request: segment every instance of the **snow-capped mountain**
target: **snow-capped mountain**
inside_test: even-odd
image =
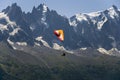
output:
[[[89,13],[84,13],[76,14],[75,16],[71,17],[70,21],[70,25],[75,27],[80,23],[84,21],[87,21],[88,24],[92,23],[91,22],[95,25],[96,24],[97,29],[99,29],[100,30],[105,22],[110,19],[114,19],[112,20],[117,19],[119,20],[119,12],[120,12],[117,8],[117,7],[113,5],[112,7],[104,11],[101,11]]]
[[[4,13],[0,13],[0,40],[2,41],[6,41],[10,44],[18,43],[20,44],[18,45],[22,45],[20,43],[23,43],[24,40],[24,43],[28,44],[27,43],[27,35],[16,23],[16,22],[10,20],[8,16],[6,16],[8,15]]]
[[[113,5],[112,7],[104,11],[95,12],[91,13],[84,14],[80,13],[82,14],[77,14],[69,19],[71,20],[69,21],[71,26],[73,26],[73,28],[76,33],[76,35],[80,36],[88,42],[88,45],[94,48],[101,48],[101,47],[106,49],[108,50],[114,47],[118,48],[119,49],[120,49],[119,45],[120,41],[119,42],[120,36],[119,37],[120,33],[120,31],[119,33],[120,27],[120,12],[117,8],[117,7]],[[81,45],[81,41],[80,43],[77,44]]]
[[[120,13],[119,9],[115,6],[114,5],[110,8],[103,11],[94,12],[90,13],[83,13],[77,14],[73,16],[69,19],[65,17],[60,15],[54,10],[50,10],[45,4],[41,4],[37,7],[33,7],[32,11],[27,13],[23,12],[19,6],[15,3],[10,6],[9,6],[0,13],[0,40],[3,41],[7,42],[10,45],[15,49],[17,49],[18,46],[23,46],[21,47],[28,46],[45,46],[50,48],[66,50],[67,49],[73,50],[81,48],[81,49],[86,48],[91,48],[98,49],[98,51],[100,51],[104,49],[107,50],[112,50],[114,47],[114,49],[119,51],[120,49]],[[65,40],[64,42],[60,42],[53,33],[54,29],[55,31],[57,29],[63,29],[65,34]]]

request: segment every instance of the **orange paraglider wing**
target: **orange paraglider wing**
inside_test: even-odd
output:
[[[64,31],[62,30],[54,30],[54,34],[57,36],[60,41],[64,41]]]

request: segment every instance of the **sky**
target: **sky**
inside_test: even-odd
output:
[[[0,10],[1,12],[3,8],[4,10],[7,6],[13,4],[11,3],[16,3],[21,7],[23,11],[27,12],[32,10],[33,6],[37,6],[36,7],[40,4],[44,3],[45,4],[51,9],[55,10],[60,14],[64,16],[70,17],[78,13],[86,13],[98,11],[104,10],[109,8],[113,5],[116,5],[119,9],[120,7],[120,0],[0,0]]]

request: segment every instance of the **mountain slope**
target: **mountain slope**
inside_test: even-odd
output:
[[[3,80],[41,80],[39,79],[46,80],[86,80],[107,80],[105,79],[112,80],[119,80],[120,78],[119,76],[120,72],[120,63],[119,65],[120,60],[119,57],[113,57],[105,55],[99,55],[95,53],[100,53],[95,51],[94,52],[92,51],[88,53],[89,52],[80,52],[79,56],[74,55],[65,53],[68,55],[65,57],[61,56],[62,51],[58,51],[51,49],[48,48],[46,52],[46,47],[42,48],[36,47],[35,48],[31,47],[27,48],[25,52],[21,51],[16,51],[10,48],[3,42],[4,43],[0,43],[0,79]],[[83,54],[88,54],[91,56],[89,56],[85,55]],[[94,54],[93,55],[92,57],[90,54]]]

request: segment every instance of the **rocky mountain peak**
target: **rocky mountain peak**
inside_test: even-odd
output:
[[[18,13],[22,13],[22,12],[21,8],[16,4],[18,3],[13,3],[12,5],[7,7],[7,8],[1,11],[7,14],[16,13],[17,12]]]
[[[110,10],[118,10],[117,6],[113,5],[111,5],[113,6],[108,9]]]

